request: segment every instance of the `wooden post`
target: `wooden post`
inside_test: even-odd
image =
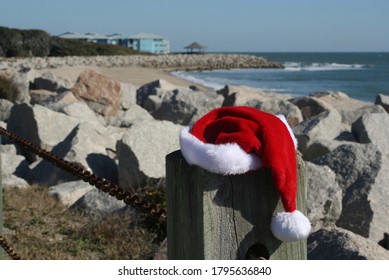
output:
[[[1,147],[2,149],[1,140],[1,135],[0,137],[0,235],[3,235],[3,197],[2,180],[1,162]],[[3,259],[4,255],[3,249],[0,246],[0,260]]]
[[[262,258],[275,260],[280,259],[307,259],[307,247],[306,240],[295,242],[284,243],[275,238],[270,231],[270,223],[272,215],[283,210],[278,194],[272,182],[270,170],[266,168],[240,175],[223,176],[211,173],[197,166],[189,166],[179,150],[168,155],[166,161],[167,211],[168,259],[243,259]],[[300,211],[306,214],[306,177],[304,161],[298,155],[298,183],[297,206]]]

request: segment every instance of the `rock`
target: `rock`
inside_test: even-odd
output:
[[[315,97],[322,101],[326,102],[326,103],[331,105],[332,107],[340,112],[345,111],[351,111],[356,110],[362,107],[365,107],[371,105],[370,103],[359,100],[352,98],[351,98],[346,94],[342,92],[338,91],[326,91],[322,92],[317,92],[310,95],[311,96]]]
[[[382,154],[378,149],[377,146],[371,144],[367,145],[355,143],[347,143],[349,144],[344,144],[338,147],[326,155],[316,159],[312,162],[319,165],[327,165],[336,173],[337,181],[342,189],[344,191],[362,177],[366,176],[366,179],[373,181],[379,169],[379,165],[381,164]]]
[[[305,96],[303,97],[299,97],[288,100],[299,108],[302,114],[303,118],[303,120],[306,120],[323,112],[332,110],[333,108],[332,106],[316,97],[309,96]]]
[[[149,96],[151,95],[155,95],[160,96],[159,92],[160,93],[169,92],[174,90],[178,88],[178,87],[162,79],[160,79],[144,85],[137,90],[136,95],[137,104],[143,107],[144,107],[144,103]]]
[[[351,98],[347,95],[347,94],[340,91],[318,91],[320,92],[315,92],[309,95],[310,96],[318,98],[329,99],[343,100]]]
[[[153,117],[144,109],[138,105],[134,104],[132,104],[126,111],[120,110],[117,115],[117,116],[114,117],[109,119],[109,124],[114,126],[121,127],[131,127],[135,122],[149,121],[153,120]]]
[[[321,138],[316,140],[310,144],[306,150],[303,155],[303,159],[307,161],[312,161],[331,152],[331,151],[335,149],[339,146],[345,143],[341,141],[325,139]]]
[[[6,145],[2,145],[1,148],[1,174],[2,176],[6,176],[14,174],[25,179],[27,179],[29,174],[29,167],[28,163],[24,157],[20,155],[17,154],[17,150],[15,146],[13,144],[10,144]]]
[[[75,181],[62,183],[51,187],[49,189],[49,193],[53,196],[59,201],[63,204],[69,207],[71,206],[84,195],[88,192],[94,189],[95,187],[90,185],[90,184],[81,180],[79,181]]]
[[[388,161],[383,155],[380,149],[375,144],[363,144],[352,143],[345,145],[341,145],[330,153],[314,161],[315,164],[328,166],[336,173],[336,180],[343,191],[342,210],[341,216],[337,222],[337,226],[347,229],[353,232],[377,242],[381,239],[384,233],[389,231],[388,227],[389,223],[387,197],[389,197],[389,190],[386,186],[388,181],[389,167]]]
[[[120,109],[123,110],[128,110],[132,105],[136,104],[136,88],[134,85],[127,83],[121,83],[121,100]]]
[[[73,103],[77,103],[81,101],[77,100],[71,91],[66,91],[61,93],[45,92],[45,90],[31,90],[30,93],[32,101],[30,102],[33,104],[38,104],[45,107],[50,110],[58,112],[62,112],[63,107]]]
[[[121,141],[118,141],[116,149],[118,154],[119,164],[118,168],[119,184],[122,188],[129,189],[134,191],[138,188],[146,185],[148,180],[157,179],[165,177],[165,156],[171,152],[179,149],[179,133],[182,127],[166,121],[147,121],[136,123],[127,130]]]
[[[35,104],[40,104],[42,105],[49,100],[54,98],[57,94],[54,92],[43,89],[36,89],[34,90],[30,90],[29,95],[30,93],[31,101],[30,99],[30,104],[34,105]]]
[[[27,104],[24,103],[20,104],[15,104],[12,108],[10,116],[8,120],[7,127],[8,130],[25,139],[30,141],[36,145],[50,151],[55,146],[66,138],[73,129],[78,125],[79,121],[64,114],[58,113],[48,109],[40,105],[31,106]],[[23,153],[26,157],[28,161],[32,162],[36,160],[36,156],[22,148]]]
[[[160,109],[162,105],[162,99],[165,94],[167,94],[167,92],[163,92],[165,93],[160,93],[157,95],[149,95],[143,104],[143,108],[147,110],[150,114],[152,114]]]
[[[383,114],[379,113],[374,114],[366,114],[359,118],[352,126],[352,132],[360,143],[372,143],[378,146],[387,158],[389,158],[389,129],[385,129],[389,127],[389,115],[386,113]]]
[[[298,141],[298,147],[300,151],[304,154],[312,143],[314,143],[318,139],[326,139],[331,140],[335,138],[339,135],[342,130],[341,121],[341,116],[336,110],[332,110],[323,112],[300,123],[292,129]]]
[[[387,95],[379,94],[376,96],[375,103],[377,105],[381,105],[385,110],[385,111],[389,113],[389,96]]]
[[[221,89],[216,92],[224,97],[224,101],[222,106],[241,106],[245,105],[249,101],[254,100],[258,100],[260,101],[269,98],[287,99],[290,96],[282,96],[278,94],[257,89],[245,86],[232,86],[228,85]]]
[[[80,122],[67,136],[63,141],[53,148],[52,152],[58,156],[68,161],[76,164],[94,173],[99,176],[107,179],[114,183],[117,183],[117,166],[112,156],[110,151],[115,151],[116,140],[112,137],[110,132],[99,124],[93,123],[88,123]],[[41,161],[33,168],[34,181],[46,185],[51,186],[63,182],[76,180],[77,178],[54,166],[46,161]]]
[[[263,101],[253,100],[249,101],[244,105],[256,108],[261,110],[275,115],[280,114],[284,115],[287,120],[289,124],[293,124],[292,127],[296,125],[300,122],[304,120],[301,112],[299,108],[290,102],[286,100],[272,99],[268,99]]]
[[[351,125],[359,118],[362,116],[367,115],[379,113],[386,114],[386,112],[383,107],[382,107],[378,105],[369,105],[357,109],[355,110],[342,110],[341,112],[342,118],[342,122]]]
[[[223,98],[215,93],[208,92],[194,91],[185,89],[177,89],[167,93],[163,96],[161,104],[157,110],[151,113],[154,118],[160,120],[165,120],[170,121],[176,124],[187,125],[196,121],[201,117],[213,109],[221,107],[223,100]]]
[[[69,90],[71,87],[71,83],[70,81],[65,79],[59,78],[53,73],[49,71],[44,73],[40,76],[34,79],[30,86],[31,91],[32,90],[44,90],[52,92],[62,93]]]
[[[81,102],[70,103],[65,105],[60,111],[68,116],[83,122],[94,123],[105,124],[105,120],[101,116],[96,114],[86,103],[81,101]]]
[[[308,239],[308,259],[311,260],[389,260],[389,252],[374,242],[351,232],[340,228],[334,228],[330,228],[322,229],[310,235]]]
[[[26,188],[30,186],[27,181],[30,175],[30,170],[27,162],[25,158],[17,154],[16,147],[11,144],[9,145],[2,145],[0,149],[1,153],[0,171],[2,186],[5,188]]]
[[[11,175],[3,176],[2,180],[2,184],[3,188],[17,188],[21,189],[28,188],[30,187],[29,183],[25,180],[12,174]]]
[[[306,161],[307,183],[308,188],[307,193],[307,211],[308,217],[312,225],[312,231],[315,231],[321,228],[329,226],[334,226],[341,213],[342,207],[342,190],[336,181],[335,173],[327,166],[320,166]]]
[[[103,215],[110,214],[121,209],[127,205],[122,201],[117,199],[111,196],[107,193],[105,193],[97,189],[93,189],[89,191],[71,206],[71,209],[82,209],[90,215],[97,216]]]
[[[31,68],[22,67],[18,72],[14,70],[18,68],[13,68],[13,70],[5,72],[5,76],[11,80],[17,87],[19,92],[18,93],[13,101],[13,102],[24,103],[29,103],[30,101],[30,97],[29,92],[30,84],[35,78],[39,76],[39,75],[36,71],[31,69]]]
[[[11,101],[4,99],[0,99],[0,121],[5,121],[6,123],[10,115],[13,104],[14,105]]]
[[[92,70],[84,70],[80,75],[76,83],[71,90],[75,97],[85,101],[91,109],[100,114],[104,116],[111,116],[116,115],[120,107],[121,101],[121,93],[122,91],[120,82],[111,79]]]

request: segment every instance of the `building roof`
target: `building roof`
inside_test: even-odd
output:
[[[121,39],[123,36],[123,34],[119,33],[116,33],[112,34],[106,36],[110,39]]]
[[[166,38],[162,36],[153,34],[143,33],[138,33],[130,35],[125,35],[117,33],[109,35],[104,35],[96,33],[89,32],[89,33],[82,34],[77,32],[66,32],[57,36],[67,39],[96,40],[103,40],[124,39],[161,39],[166,40]]]
[[[205,49],[206,47],[196,42],[193,42],[193,43],[183,48],[188,49]]]
[[[139,33],[132,35],[128,36],[128,38],[133,39],[167,39],[164,37],[159,35],[144,33]]]
[[[57,36],[67,39],[79,39],[92,40],[105,39],[109,39],[109,37],[108,36],[96,33],[89,33],[83,34],[76,32],[66,32]]]
[[[105,35],[103,35],[98,33],[88,32],[90,33],[86,33],[85,36],[89,39],[93,39],[91,40],[96,39],[96,40],[99,39],[110,39]]]
[[[57,36],[59,37],[67,39],[84,39],[85,37],[85,35],[77,32],[67,32],[63,33]]]

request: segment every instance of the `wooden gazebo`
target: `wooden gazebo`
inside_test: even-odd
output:
[[[193,43],[183,48],[187,50],[187,53],[192,53],[190,54],[199,53],[204,53],[206,47],[196,42],[193,42]]]

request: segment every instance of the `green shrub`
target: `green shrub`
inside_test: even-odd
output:
[[[15,102],[20,92],[18,86],[10,79],[3,76],[0,76],[0,99],[6,99],[12,102]]]
[[[29,57],[36,56],[40,57],[51,56],[86,56],[109,55],[123,55],[140,54],[140,52],[131,49],[116,45],[101,44],[60,38],[55,36],[51,36],[46,32],[42,30],[25,30],[13,29],[0,26],[0,57]]]

